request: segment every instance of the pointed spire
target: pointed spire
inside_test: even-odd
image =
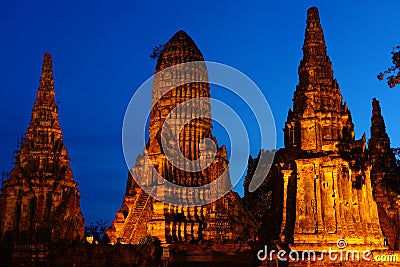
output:
[[[37,93],[37,97],[35,101],[34,106],[32,110],[32,117],[30,125],[30,128],[40,126],[51,126],[59,129],[58,116],[58,109],[55,100],[54,79],[53,75],[52,62],[52,57],[49,53],[45,53],[43,59],[40,83]]]
[[[49,53],[45,53],[45,54],[43,58],[42,71],[42,76],[40,79],[40,88],[46,90],[53,90],[54,88],[54,82],[52,64],[52,57]]]
[[[371,129],[371,138],[388,138],[388,135],[387,135],[385,123],[383,117],[381,113],[381,109],[379,101],[375,98],[373,98],[372,105]]]
[[[371,125],[370,129],[371,133],[371,137],[368,144],[369,146],[370,153],[374,154],[377,158],[385,156],[390,157],[394,157],[391,150],[390,139],[387,133],[386,128],[385,122],[381,112],[380,102],[375,98],[373,98],[372,103],[372,108]]]
[[[308,57],[315,60],[320,59],[324,59],[326,56],[326,46],[323,32],[322,27],[320,23],[319,12],[316,7],[311,7],[307,12],[307,24],[305,32],[305,38],[303,48],[304,57]]]
[[[303,58],[300,63],[298,71],[299,75],[299,83],[295,95],[295,104],[294,111],[297,112],[303,113],[307,104],[315,110],[327,109],[339,111],[342,99],[340,92],[339,86],[333,76],[332,64],[327,54],[327,49],[322,28],[320,21],[318,9],[316,7],[312,7],[307,12],[307,23],[303,47]],[[313,95],[305,94],[306,91],[312,91]],[[331,97],[332,101],[326,99]],[[330,96],[327,94],[333,94]],[[321,96],[326,94],[326,96]]]
[[[303,58],[299,67],[299,77],[300,79],[299,84],[306,89],[320,89],[315,85],[319,82],[317,80],[320,78],[326,79],[329,85],[336,87],[334,82],[332,64],[327,54],[327,48],[325,42],[324,35],[320,21],[318,9],[316,7],[312,7],[307,12],[307,24],[305,32],[305,37],[303,47]]]
[[[18,156],[24,155],[27,158],[35,154],[37,158],[46,158],[50,155],[48,151],[52,151],[54,157],[55,156],[60,157],[60,165],[65,165],[65,179],[73,181],[72,172],[69,165],[70,161],[67,151],[63,143],[62,132],[58,118],[58,108],[55,101],[55,97],[54,82],[52,66],[52,58],[50,54],[46,53],[43,58],[41,77],[36,99],[31,114],[31,119],[30,124],[26,131],[25,138],[20,152],[16,159],[17,163],[24,160]]]
[[[373,98],[372,103],[372,108],[371,125],[370,129],[371,135],[370,139],[368,143],[368,148],[372,157],[373,162],[383,157],[394,157],[391,148],[390,143],[390,139],[387,133],[385,124],[384,119],[381,113],[381,109],[379,101],[375,98]]]
[[[312,6],[307,12],[307,23],[303,47],[303,58],[300,63],[298,70],[299,78],[299,83],[296,89],[294,101],[294,105],[293,112],[303,114],[307,106],[315,111],[327,109],[336,111],[340,111],[342,99],[338,83],[333,76],[332,64],[327,54],[327,49],[322,28],[320,21],[318,9]],[[313,94],[304,93],[308,91]]]
[[[299,80],[293,99],[293,112],[289,111],[288,115],[287,124],[285,128],[285,146],[295,146],[300,147],[305,150],[317,150],[322,149],[334,151],[338,150],[337,144],[342,138],[344,131],[350,138],[348,141],[354,140],[354,128],[349,110],[347,104],[342,104],[342,97],[339,86],[333,75],[332,63],[327,55],[327,49],[319,16],[319,11],[315,6],[307,10],[307,23],[305,33],[303,48],[303,57],[298,68]],[[315,120],[314,125],[310,127],[309,120]],[[343,123],[338,126],[337,121],[341,119]],[[298,126],[304,122],[304,126]],[[338,114],[333,117],[332,114]]]
[[[386,131],[384,119],[381,113],[381,109],[379,101],[375,98],[372,99],[372,107],[371,128],[370,126],[371,136],[368,143],[368,149],[369,155],[372,165],[371,178],[374,189],[375,197],[387,196],[398,191],[399,184],[396,161],[395,155],[391,149],[390,139]]]
[[[0,229],[0,239],[8,230],[17,233],[29,233],[32,238],[31,242],[36,242],[36,236],[40,236],[55,243],[59,240],[77,241],[83,237],[84,223],[80,209],[78,184],[74,181],[72,171],[70,167],[70,159],[62,139],[62,132],[58,120],[58,110],[55,101],[54,81],[51,55],[46,53],[43,59],[42,72],[35,102],[32,112],[31,121],[26,133],[22,145],[15,158],[15,165],[11,173],[10,178],[4,185],[5,196],[14,196],[10,198],[0,199],[0,206],[7,207],[4,211],[0,210],[0,226],[5,222],[14,228],[10,229]],[[15,216],[15,210],[21,210],[19,214]],[[31,237],[25,235],[24,240]],[[22,207],[35,207],[27,209]]]
[[[318,8],[314,6],[312,7],[310,7],[307,11],[308,22],[309,21],[315,21],[319,22],[320,21]]]

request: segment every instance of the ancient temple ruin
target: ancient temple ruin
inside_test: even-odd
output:
[[[179,31],[167,42],[156,64],[155,73],[168,72],[154,79],[152,95],[154,105],[151,111],[149,129],[149,140],[143,153],[137,157],[136,164],[129,174],[124,201],[107,233],[113,244],[117,242],[135,244],[146,235],[156,236],[163,244],[180,243],[196,243],[206,241],[244,243],[255,238],[259,226],[254,218],[241,203],[241,199],[237,193],[230,191],[223,197],[207,205],[184,205],[186,200],[182,197],[182,192],[177,192],[177,198],[182,200],[182,205],[174,205],[165,203],[154,198],[144,191],[137,183],[139,178],[141,186],[152,186],[152,190],[159,190],[162,185],[158,177],[162,177],[173,184],[189,187],[195,187],[209,184],[222,176],[217,185],[222,191],[231,187],[228,168],[227,152],[224,146],[219,147],[216,138],[212,136],[211,110],[209,101],[210,89],[208,82],[206,65],[202,54],[194,42],[185,31]],[[162,145],[162,132],[163,128],[172,135],[179,136],[177,142],[184,157],[195,162],[199,159],[215,152],[216,156],[207,168],[200,170],[185,170],[170,162],[165,153],[166,147]],[[188,83],[169,88],[174,77],[186,77],[195,76],[204,81]],[[199,111],[203,116],[188,121],[180,131],[180,126],[190,115]],[[185,108],[173,114],[172,119],[168,117],[174,109],[184,102],[188,103]],[[213,141],[216,151],[208,149],[206,144],[201,142],[206,138]],[[168,68],[187,62],[194,63],[181,69]],[[167,190],[164,194],[172,194]],[[171,138],[168,143],[174,142]]]
[[[78,189],[78,184],[74,180],[70,164],[70,159],[62,138],[62,132],[58,118],[58,109],[55,99],[54,80],[52,66],[52,58],[50,54],[45,54],[43,59],[42,74],[36,100],[33,107],[31,120],[20,149],[15,158],[15,165],[12,170],[9,178],[5,181],[0,197],[0,238],[5,242],[14,242],[18,244],[47,244],[53,242],[69,242],[82,239],[84,234],[84,222],[80,208],[80,193]]]
[[[365,135],[359,140],[355,140],[354,127],[350,111],[347,105],[343,100],[337,80],[333,76],[332,64],[329,58],[320,21],[318,9],[314,7],[307,11],[307,23],[303,48],[303,58],[298,69],[299,82],[294,93],[293,108],[289,110],[284,129],[284,147],[278,151],[271,171],[262,187],[252,193],[245,189],[245,201],[249,209],[253,211],[262,224],[265,239],[275,243],[288,244],[291,249],[302,250],[335,248],[338,240],[345,239],[350,247],[354,246],[373,249],[384,248],[385,242],[378,216],[378,208],[373,196],[373,188],[371,181],[374,162],[369,160]],[[252,176],[253,166],[258,160],[250,158],[248,175],[246,179],[245,188]],[[375,142],[376,138],[371,137],[370,146]]]
[[[371,132],[371,136],[368,143],[368,154],[372,165],[371,174],[371,179],[374,198],[377,203],[379,216],[381,227],[386,238],[388,246],[392,249],[399,249],[400,236],[399,197],[399,178],[400,178],[395,156],[390,146],[390,140],[386,130],[385,122],[381,113],[381,108],[378,100],[375,97],[372,102]]]
[[[48,53],[44,55],[40,84],[32,112],[31,121],[15,158],[15,164],[0,193],[0,248],[10,248],[10,261],[2,260],[8,251],[0,251],[0,263],[47,264],[52,266],[79,265],[125,266],[129,265],[157,266],[168,261],[173,266],[187,266],[191,263],[204,266],[222,258],[220,266],[348,266],[339,260],[282,262],[276,259],[260,263],[255,257],[259,247],[266,245],[273,249],[322,252],[331,248],[336,249],[339,240],[343,240],[349,249],[368,250],[384,254],[391,249],[396,256],[400,256],[400,172],[390,142],[379,101],[373,98],[370,137],[367,147],[366,134],[357,140],[350,110],[342,95],[329,58],[317,7],[308,9],[302,59],[298,69],[299,81],[294,92],[293,105],[284,124],[284,148],[274,151],[261,150],[257,157],[249,157],[247,175],[244,182],[244,199],[232,191],[227,149],[219,145],[212,133],[212,117],[207,68],[202,53],[189,35],[180,30],[167,42],[157,60],[152,91],[152,103],[148,131],[149,138],[142,153],[138,155],[134,166],[129,172],[123,202],[106,234],[113,245],[78,242],[84,235],[84,221],[80,208],[80,193],[74,180],[58,117],[58,108],[55,98],[52,58]],[[228,192],[211,203],[203,204],[205,194],[189,194],[184,189],[172,190],[165,187],[166,181],[182,187],[193,188],[215,183],[206,193],[217,195],[222,192]],[[261,186],[252,193],[248,189],[258,164],[271,169]],[[177,146],[187,162],[180,159],[174,163],[168,154],[173,150],[173,145]],[[400,263],[356,262],[354,266],[396,266]],[[261,154],[276,155],[272,165],[260,161]],[[171,204],[153,196],[154,191],[167,198],[177,200],[179,204]],[[172,257],[161,256],[161,248],[170,249]],[[201,169],[201,161],[209,159],[211,164]],[[160,240],[162,247],[156,242],[149,245],[146,240]],[[188,77],[196,80],[185,83]]]

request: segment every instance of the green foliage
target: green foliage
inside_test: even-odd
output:
[[[400,84],[400,46],[396,46],[398,47],[393,48],[392,52],[391,52],[393,65],[385,71],[378,74],[377,79],[382,80],[386,77],[387,83],[390,88],[392,88],[399,84]]]
[[[154,60],[157,60],[159,58],[163,51],[165,47],[165,44],[161,44],[154,46],[151,54],[150,53],[150,58]]]

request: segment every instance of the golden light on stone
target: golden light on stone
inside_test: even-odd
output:
[[[154,186],[155,190],[160,183],[160,175],[169,182],[184,187],[193,187],[207,185],[222,176],[220,188],[231,188],[226,147],[220,146],[212,132],[209,82],[194,82],[174,87],[168,91],[174,77],[198,76],[209,80],[202,53],[185,31],[179,31],[167,42],[156,64],[155,74],[181,63],[196,62],[199,68],[164,74],[155,79],[152,89],[153,107],[150,114],[149,139],[128,175],[126,189],[122,204],[106,233],[112,245],[119,243],[123,246],[103,246],[95,255],[108,251],[119,263],[134,264],[142,257],[155,254],[154,247],[140,247],[147,238],[160,241],[160,261],[167,265],[171,256],[179,255],[194,262],[200,259],[211,264],[216,255],[228,262],[227,266],[234,266],[235,256],[250,252],[253,263],[258,249],[266,246],[283,251],[313,251],[320,253],[329,249],[370,251],[373,262],[357,262],[354,266],[398,266],[400,241],[400,178],[395,156],[391,148],[379,100],[373,99],[369,145],[365,135],[356,140],[351,112],[343,97],[329,58],[317,7],[308,9],[302,58],[298,70],[299,81],[294,92],[293,105],[284,124],[284,148],[277,150],[272,164],[258,161],[265,155],[272,155],[276,151],[261,150],[256,158],[249,158],[243,198],[231,190],[217,201],[204,205],[184,205],[164,203],[143,190],[137,176],[145,184]],[[77,244],[71,252],[63,254],[65,262],[71,262],[70,256],[86,264],[86,258],[74,250],[95,252],[99,244],[92,235],[84,239],[84,221],[80,208],[80,192],[74,179],[58,118],[51,55],[44,55],[40,84],[25,137],[18,150],[10,177],[4,183],[0,196],[0,241],[12,244],[13,257],[23,259],[28,255],[32,263],[46,263],[49,250],[45,244]],[[194,171],[181,169],[169,161],[162,141],[165,124],[169,131],[178,137],[175,141],[186,159],[193,160],[209,157],[213,160],[207,168]],[[314,262],[310,258],[283,266],[349,266],[338,259]],[[250,184],[259,163],[266,169],[271,169],[261,186],[252,192]],[[276,251],[272,260],[265,259],[260,266],[281,266]],[[187,114],[196,113],[200,108],[205,115],[181,126],[187,119]],[[172,190],[165,190],[163,194],[183,196]],[[185,102],[189,103],[182,111],[175,108]],[[77,241],[88,242],[88,247]],[[205,143],[206,138],[213,146]]]
[[[216,138],[211,135],[212,129],[211,118],[199,118],[185,124],[181,132],[179,125],[187,119],[188,114],[196,113],[196,109],[202,108],[202,114],[212,114],[209,101],[202,101],[200,105],[193,100],[208,99],[210,95],[210,88],[208,83],[202,82],[184,84],[170,90],[166,90],[173,81],[171,77],[177,77],[189,75],[197,75],[207,76],[203,56],[193,40],[183,31],[179,31],[168,41],[156,64],[155,74],[177,64],[195,61],[199,62],[196,69],[191,69],[168,72],[154,80],[153,91],[153,99],[159,99],[154,105],[150,115],[149,134],[149,139],[145,154],[138,156],[135,166],[128,176],[127,188],[123,203],[107,233],[113,244],[119,240],[123,243],[135,244],[144,236],[148,234],[156,237],[164,244],[183,242],[191,243],[204,241],[225,242],[232,242],[254,240],[259,226],[255,219],[242,205],[239,195],[231,191],[225,196],[213,203],[207,205],[190,207],[167,204],[159,201],[150,196],[138,186],[132,175],[143,177],[150,172],[146,171],[154,166],[158,174],[170,182],[182,186],[197,186],[206,185],[214,181],[223,174],[228,167],[227,154],[224,146],[218,147]],[[205,169],[194,172],[183,170],[171,164],[163,149],[161,132],[168,118],[168,129],[178,137],[179,146],[186,159],[195,160],[208,153],[206,147],[199,145],[206,138],[211,139],[218,148],[213,162]],[[185,102],[190,104],[172,116],[168,117],[175,107]],[[225,188],[230,186],[230,178],[226,177],[221,186]],[[159,181],[155,178],[151,177],[145,181]],[[146,155],[151,161],[146,161]]]
[[[398,177],[395,177],[395,158],[390,149],[390,142],[386,133],[378,102],[374,98],[371,134],[368,151],[366,147],[366,136],[356,141],[351,114],[346,102],[343,102],[338,82],[333,76],[332,63],[327,55],[326,46],[317,8],[310,8],[307,13],[307,23],[303,48],[303,57],[298,70],[299,82],[294,93],[293,109],[289,110],[284,130],[285,147],[276,152],[275,162],[264,186],[253,193],[245,191],[245,202],[248,208],[255,213],[257,218],[271,218],[260,220],[261,230],[265,232],[266,243],[276,242],[298,251],[309,250],[322,251],[331,247],[335,248],[338,240],[345,239],[349,247],[361,249],[387,249],[386,242],[393,248],[398,247],[398,240],[395,226],[398,225],[398,208],[394,206],[396,199],[395,189],[398,184]],[[252,175],[252,166],[257,159],[250,159],[249,170],[244,189]]]
[[[84,235],[84,222],[80,208],[80,193],[78,189],[78,184],[74,181],[67,150],[63,142],[62,133],[58,119],[58,109],[55,98],[54,82],[52,64],[52,58],[50,54],[45,54],[43,59],[42,74],[36,100],[33,107],[31,120],[20,148],[15,158],[15,164],[8,180],[5,181],[0,198],[0,215],[1,237],[13,236],[14,241],[20,244],[27,245],[33,243],[40,243],[72,241],[82,239]]]

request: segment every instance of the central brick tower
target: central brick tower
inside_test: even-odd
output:
[[[210,89],[207,70],[202,53],[186,32],[180,30],[167,42],[156,64],[152,95],[153,105],[150,116],[149,137],[144,153],[137,158],[135,167],[130,171],[123,204],[107,233],[112,243],[118,242],[135,244],[147,235],[156,236],[163,244],[182,243],[196,243],[205,241],[231,243],[244,243],[255,238],[259,226],[254,218],[241,203],[239,195],[229,190],[231,186],[229,176],[227,154],[225,147],[219,147],[216,138],[212,136],[210,97]],[[188,187],[196,187],[209,184],[219,178],[216,190],[227,190],[227,195],[207,205],[185,205],[185,196],[182,191],[174,192],[166,191],[165,194],[175,194],[177,199],[182,201],[182,205],[167,204],[155,199],[142,190],[137,181],[143,186],[151,187],[157,191],[164,183],[159,180],[159,176],[176,185]],[[170,144],[177,145],[184,158],[173,164],[166,154]],[[200,168],[198,159],[207,159],[212,154],[216,155],[206,169]],[[196,82],[178,83],[192,77]],[[175,69],[179,64],[191,62],[191,64]],[[163,138],[167,139],[167,146],[163,145]],[[185,164],[185,159],[191,160]],[[192,117],[193,114],[201,115]],[[185,107],[179,109],[180,105]]]

